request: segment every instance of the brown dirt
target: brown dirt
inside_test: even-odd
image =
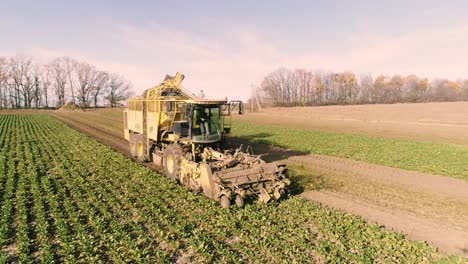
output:
[[[408,104],[374,105],[330,106],[310,107],[266,108],[260,112],[250,113],[243,116],[233,116],[237,120],[241,120],[258,124],[327,131],[379,136],[415,141],[468,145],[468,102],[452,102],[450,103],[428,103]]]
[[[456,199],[468,202],[468,181],[464,181],[458,179],[417,172],[371,164],[351,160],[332,157],[311,154],[304,156],[293,156],[288,159],[288,164],[299,164],[308,168],[313,168],[319,170],[342,174],[360,179],[364,179],[376,182],[381,182],[390,185],[397,185],[421,192],[430,193],[434,193],[443,197]]]
[[[55,112],[51,112],[48,114],[60,120],[72,128],[81,132],[96,139],[101,142],[109,146],[115,150],[130,157],[128,146],[128,142],[121,136],[112,131],[104,129],[87,122],[81,120],[73,115],[64,114]]]
[[[60,111],[80,111],[82,110],[78,105],[73,102],[69,102],[67,103],[57,110]]]
[[[407,234],[411,239],[427,241],[438,248],[443,252],[464,256],[468,256],[468,232],[434,222],[429,219],[416,216],[403,211],[379,207],[372,204],[357,200],[344,194],[326,191],[312,191],[306,192],[301,195],[304,199],[315,201],[334,208],[363,217],[369,221],[383,225],[390,229]]]
[[[305,171],[313,174],[318,171],[325,181],[335,183],[335,187],[326,187],[313,191],[306,191],[301,194],[303,198],[311,200],[354,214],[359,215],[369,220],[407,234],[413,239],[424,240],[440,249],[444,252],[468,256],[468,182],[455,179],[375,165],[349,160],[303,153],[260,144],[253,145],[248,142],[236,139],[231,144],[251,144],[256,154],[265,153],[263,157],[266,161],[277,161],[287,163],[291,166],[301,167]],[[61,112],[50,112],[51,115],[61,120],[70,126],[110,146],[114,149],[128,156],[128,142],[122,138],[122,133],[114,129],[105,129],[106,125],[95,124],[92,119],[86,119],[84,115],[77,115]]]

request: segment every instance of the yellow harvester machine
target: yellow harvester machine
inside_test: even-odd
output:
[[[241,101],[207,100],[195,96],[183,90],[180,85],[185,76],[178,72],[174,77],[166,76],[165,80],[156,87],[146,90],[142,96],[129,98],[128,107],[124,112],[124,134],[130,145],[130,151],[132,156],[142,162],[152,161],[163,168],[165,176],[179,182],[197,192],[201,192],[209,198],[219,201],[224,208],[229,208],[233,200],[237,206],[242,207],[246,196],[258,197],[261,201],[266,202],[272,199],[280,199],[286,196],[290,182],[287,173],[287,166],[273,163],[266,163],[259,157],[243,151],[242,147],[232,150],[223,148],[225,136],[230,131],[231,119],[231,112],[237,112],[243,115],[243,105]]]

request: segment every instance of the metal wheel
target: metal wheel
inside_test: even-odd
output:
[[[220,203],[222,208],[229,209],[229,208],[231,204],[231,203],[228,197],[224,195],[223,194],[220,198]]]
[[[140,140],[137,145],[137,152],[139,157],[142,156],[143,156],[143,144]]]
[[[137,148],[137,144],[135,135],[130,135],[129,141],[130,149],[130,153],[131,157],[136,158],[138,157]]]
[[[237,194],[235,198],[235,204],[238,206],[236,207],[243,208],[244,206],[244,199],[241,195]]]
[[[168,155],[166,159],[166,167],[168,174],[173,174],[175,170],[175,164],[173,155]]]
[[[183,154],[182,150],[180,146],[176,144],[170,144],[164,151],[163,163],[164,171],[164,175],[169,178],[174,180],[178,180],[179,164],[180,160],[183,155]]]
[[[147,160],[146,156],[143,150],[144,150],[144,145],[143,147],[144,142],[143,141],[143,137],[140,135],[139,134],[136,138],[135,143],[136,147],[137,159],[142,162],[146,162]]]

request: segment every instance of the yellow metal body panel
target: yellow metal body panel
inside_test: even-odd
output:
[[[142,111],[130,110],[126,110],[127,116],[127,118],[128,130],[132,132],[142,133],[143,132],[142,128],[143,120],[143,113]]]
[[[159,141],[161,138],[160,132],[172,128],[174,121],[179,121],[186,120],[186,113],[185,109],[179,109],[181,104],[187,104],[220,105],[226,103],[226,101],[216,100],[205,100],[194,96],[187,92],[183,91],[180,85],[185,76],[177,72],[174,77],[168,75],[159,85],[145,91],[143,96],[132,97],[128,101],[128,106],[124,113],[124,122],[125,126],[124,131],[124,137],[128,140],[131,133],[144,134],[143,124],[144,126],[143,114],[144,106],[146,109],[146,136],[147,140]],[[165,138],[171,141],[176,139]]]
[[[170,141],[174,141],[179,140],[180,137],[178,136],[180,135],[170,134],[168,137]]]

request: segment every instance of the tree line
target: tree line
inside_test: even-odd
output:
[[[313,71],[298,69],[293,70],[285,68],[280,68],[268,74],[263,80],[257,93],[257,98],[261,98],[265,102],[278,106],[295,106],[343,104],[401,103],[408,102],[464,101],[468,99],[468,80],[460,79],[455,81],[438,78],[431,80],[413,75],[404,76],[396,74],[392,76],[380,75],[375,78],[369,74],[357,76],[355,73],[346,71],[340,73]]]
[[[47,63],[43,64],[39,63],[30,57],[15,56],[17,57],[0,57],[0,109],[9,108],[43,108],[60,107],[69,102],[73,102],[83,107],[91,107],[106,106],[115,107],[128,98],[131,94],[130,82],[120,75],[99,69],[95,66],[83,61],[79,61],[69,57],[62,57],[56,58]]]

